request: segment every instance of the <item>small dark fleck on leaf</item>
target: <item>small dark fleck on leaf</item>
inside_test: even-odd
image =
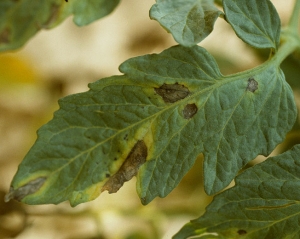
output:
[[[258,82],[253,78],[249,78],[248,81],[247,89],[245,90],[247,90],[254,93],[258,88]]]
[[[68,0],[64,0],[67,2],[68,2]]]
[[[15,190],[11,187],[9,192],[10,193],[6,194],[4,201],[7,202],[11,200],[12,199],[16,199],[14,200],[20,201],[26,196],[34,193],[40,189],[46,180],[46,178],[45,177],[42,177],[38,178],[29,182],[23,186]]]
[[[173,103],[179,100],[186,98],[189,94],[190,92],[188,88],[183,85],[181,85],[177,83],[173,84],[164,84],[158,88],[154,88],[156,93],[161,96],[166,103]]]
[[[236,232],[240,235],[244,235],[247,234],[247,231],[246,231],[242,229],[241,229]]]
[[[193,117],[197,112],[198,109],[196,105],[194,104],[187,104],[183,110],[183,115],[185,119],[189,119]]]
[[[3,29],[1,33],[0,31],[0,43],[9,43],[10,41],[11,34],[11,30],[7,27],[8,28]]]
[[[114,193],[116,192],[123,186],[124,182],[129,181],[132,177],[136,175],[140,166],[146,162],[147,152],[147,147],[143,140],[141,140],[136,143],[132,149],[124,162],[118,171],[112,176],[109,179],[104,185],[101,190],[102,192],[106,190],[110,193]]]
[[[126,140],[128,139],[128,134],[126,134],[123,139]]]
[[[106,176],[107,178],[111,176],[110,175],[109,173],[106,173]]]
[[[118,159],[115,157],[114,160],[115,161]]]

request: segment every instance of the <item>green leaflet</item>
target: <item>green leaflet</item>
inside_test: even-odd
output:
[[[21,164],[12,184],[12,189],[7,199],[18,197],[22,201],[29,204],[56,203],[68,200],[73,206],[96,198],[104,190],[115,192],[127,180],[138,171],[137,191],[143,203],[148,203],[156,196],[164,197],[173,190],[193,164],[198,154],[204,153],[204,180],[206,193],[213,194],[226,187],[244,165],[259,154],[268,155],[284,138],[296,120],[296,110],[291,89],[285,81],[282,71],[273,64],[272,60],[250,71],[226,77],[221,75],[213,58],[206,50],[198,46],[190,48],[175,46],[159,54],[148,55],[131,59],[121,65],[120,69],[125,75],[103,79],[90,85],[90,91],[65,97],[60,102],[60,109],[54,114],[54,118],[38,131],[38,139]],[[127,158],[132,161],[128,167]],[[30,193],[26,196],[23,189]],[[27,184],[33,185],[28,190]]]
[[[157,150],[158,160],[149,161],[146,167],[142,167],[138,176],[138,191],[141,197],[147,202],[151,201],[157,195],[162,197],[168,194],[194,162],[194,157],[200,153],[204,153],[204,179],[205,189],[208,194],[213,194],[227,186],[242,167],[259,154],[268,155],[278,143],[284,139],[285,135],[291,128],[296,118],[296,110],[292,92],[289,86],[285,81],[281,70],[269,63],[248,72],[227,77],[221,76],[214,60],[203,48],[196,46],[190,49],[181,47],[172,48],[160,54],[131,59],[121,65],[120,70],[129,75],[138,83],[144,80],[150,83],[165,82],[171,83],[178,82],[186,82],[187,86],[192,92],[191,96],[178,103],[182,105],[184,102],[197,104],[198,111],[184,128],[176,128],[176,119],[174,114],[169,119],[170,130],[165,128],[169,126],[161,123],[154,132],[157,136],[153,139],[163,151]],[[258,89],[253,92],[249,89],[255,89],[252,78],[258,83]],[[165,122],[165,118],[161,118],[160,122]]]
[[[213,233],[219,236],[216,238],[245,238],[249,239],[264,238],[299,238],[299,228],[300,194],[298,189],[300,185],[300,144],[288,151],[275,157],[269,158],[266,161],[246,170],[236,178],[236,185],[216,196],[211,204],[207,207],[204,215],[197,219],[192,221],[184,226],[179,233],[174,236],[174,239],[188,238],[194,235],[199,235],[199,239],[202,234]]]
[[[256,48],[272,48],[277,50],[279,44],[280,32],[280,19],[276,10],[272,3],[268,0],[223,0],[223,5],[227,21],[228,21],[233,28],[239,38],[240,38],[245,42]]]
[[[60,0],[40,0],[36,1],[26,0],[13,1],[9,0],[0,0],[0,51],[3,51],[15,49],[25,44],[28,39],[42,29],[48,29],[54,27],[60,23],[66,18],[72,14],[74,15],[74,22],[79,26],[86,25],[94,21],[107,15],[116,7],[120,0],[87,0],[83,1],[79,0],[74,0],[67,2]]]
[[[156,0],[157,3],[153,5],[150,11],[150,18],[158,21],[167,31],[171,33],[176,41],[181,45],[189,47],[195,45],[200,42],[205,38],[212,32],[216,19],[223,13],[216,8],[212,0]]]

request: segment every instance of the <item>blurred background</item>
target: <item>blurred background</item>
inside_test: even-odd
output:
[[[156,22],[149,19],[149,10],[155,0],[127,0],[121,2],[112,14],[89,25],[81,28],[72,23],[72,16],[52,30],[42,30],[36,35],[21,49],[11,52],[0,54],[0,220],[0,238],[32,239],[37,238],[50,239],[105,238],[120,239],[131,239],[170,238],[189,220],[200,216],[211,199],[203,192],[202,177],[202,156],[200,155],[195,165],[173,192],[164,199],[157,198],[147,206],[142,206],[135,191],[135,179],[126,183],[117,194],[102,193],[97,200],[71,208],[68,202],[57,205],[29,206],[13,201],[4,204],[3,199],[20,162],[36,139],[36,130],[52,118],[53,112],[58,109],[57,100],[67,95],[88,90],[87,84],[108,76],[119,74],[118,67],[122,62],[131,57],[152,53],[158,53],[176,43],[168,33]],[[215,56],[223,74],[229,74],[252,68],[267,59],[268,52],[258,51],[249,47],[236,37],[229,25],[222,19],[218,19],[213,33],[200,44]],[[287,59],[282,66],[289,82],[293,87],[299,109],[300,101],[300,56],[295,55]],[[288,20],[294,1],[286,1],[274,0],[273,2],[278,11],[284,26]],[[273,154],[281,152],[300,142],[299,137],[299,120],[285,141]],[[252,164],[264,160],[264,157],[258,157]]]

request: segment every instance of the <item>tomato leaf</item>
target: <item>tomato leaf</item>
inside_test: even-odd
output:
[[[269,61],[252,70],[229,76],[222,76],[214,59],[204,48],[197,46],[190,48],[175,46],[159,54],[148,55],[129,59],[121,65],[120,69],[125,75],[103,79],[91,84],[88,92],[68,96],[59,101],[60,109],[54,114],[54,118],[38,131],[38,139],[26,156],[12,182],[11,199],[20,194],[13,192],[23,189],[27,184],[34,185],[38,178],[46,178],[42,185],[34,186],[34,191],[29,186],[28,195],[22,194],[21,201],[31,204],[56,203],[68,200],[74,205],[94,199],[104,190],[115,192],[127,181],[137,174],[137,189],[139,196],[144,204],[148,203],[157,196],[164,197],[176,187],[182,178],[193,165],[199,153],[204,153],[204,179],[205,189],[208,194],[213,194],[226,187],[245,164],[260,154],[267,155],[281,142],[294,123],[297,115],[293,94],[280,69]]]
[[[268,0],[263,0],[259,1],[255,0],[223,0],[223,5],[225,13],[226,18],[236,33],[238,37],[250,45],[257,48],[274,48],[276,51],[279,45],[280,33],[281,26],[280,19],[276,10],[272,3]]]
[[[271,158],[246,170],[237,177],[235,186],[223,192],[216,196],[213,201],[206,209],[204,215],[197,219],[193,220],[182,228],[179,233],[174,236],[174,239],[180,239],[198,235],[202,239],[202,235],[211,234],[217,235],[217,238],[261,238],[296,238],[299,234],[299,228],[298,223],[300,215],[299,210],[299,200],[300,194],[298,190],[300,183],[300,145],[297,145],[289,151],[277,156]]]
[[[74,22],[79,26],[86,25],[109,14],[118,4],[120,0],[87,0],[83,1],[79,0],[74,0],[67,2],[60,0],[41,0],[37,1],[25,0],[14,1],[8,0],[2,0],[0,3],[0,51],[12,50],[20,47],[23,45],[34,35],[41,29],[49,29],[56,26],[69,16],[73,14],[74,16]]]
[[[156,0],[157,3],[153,5],[150,11],[150,18],[158,21],[167,31],[171,33],[176,41],[181,45],[189,47],[195,45],[200,42],[210,34],[213,30],[214,24],[217,18],[223,13],[217,9],[214,5],[212,0]]]

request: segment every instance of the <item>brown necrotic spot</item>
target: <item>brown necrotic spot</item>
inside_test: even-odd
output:
[[[160,87],[158,88],[154,88],[156,93],[161,96],[166,103],[173,103],[179,100],[186,98],[189,94],[190,92],[187,87],[184,86],[177,83],[173,84],[164,84]]]
[[[244,235],[247,234],[247,231],[246,231],[242,229],[241,229],[236,232],[240,235]]]
[[[249,78],[248,80],[248,84],[246,90],[251,92],[255,92],[258,88],[258,82],[253,78]]]
[[[185,119],[189,119],[193,117],[197,112],[198,109],[196,105],[194,104],[187,104],[183,110],[183,116]]]
[[[16,199],[14,200],[20,201],[26,196],[34,193],[40,189],[44,183],[46,179],[45,177],[41,177],[39,178],[38,178],[29,182],[23,186],[15,190],[11,187],[9,192],[5,197],[5,202],[7,202],[11,200],[12,199]]]
[[[129,181],[132,177],[136,175],[140,166],[146,162],[147,152],[147,147],[144,142],[144,141],[141,140],[136,143],[132,149],[124,162],[118,171],[112,176],[109,179],[104,185],[101,190],[102,192],[106,190],[110,193],[114,193],[116,192],[123,186],[124,182]]]

